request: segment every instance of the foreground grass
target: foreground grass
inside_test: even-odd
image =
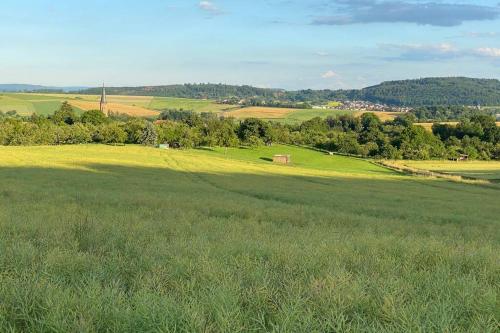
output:
[[[493,332],[498,331],[499,305],[500,246],[498,190],[478,186],[402,176],[360,160],[327,156],[308,150],[280,146],[256,150],[164,151],[139,147],[72,146],[64,147],[0,147],[0,331],[89,331],[137,332],[142,331],[227,332],[249,331],[304,332],[414,331]],[[277,166],[265,160],[277,152],[292,153],[294,166]]]

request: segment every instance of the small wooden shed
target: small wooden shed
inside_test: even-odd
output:
[[[290,164],[291,162],[291,155],[274,155],[273,158],[273,162],[279,164]]]
[[[452,158],[453,161],[458,161],[456,162],[463,161],[468,161],[469,159],[469,155],[463,154],[461,154],[456,157]]]

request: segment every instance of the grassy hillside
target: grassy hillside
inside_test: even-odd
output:
[[[500,248],[498,189],[399,175],[365,161],[337,156],[329,156],[310,150],[279,146],[251,150],[247,149],[172,151],[130,146],[120,147],[94,145],[51,147],[0,147],[0,331],[73,331],[270,332],[385,332],[405,331],[496,332],[499,320]],[[276,166],[267,160],[275,153],[292,153],[293,166]]]

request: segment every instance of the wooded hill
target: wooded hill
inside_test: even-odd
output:
[[[415,80],[393,81],[355,91],[353,95],[359,99],[392,105],[407,106],[456,105],[500,105],[500,81],[492,79],[476,79],[461,77],[453,78],[427,78]]]
[[[204,99],[222,99],[236,97],[243,99],[245,98],[258,97],[269,99],[274,98],[285,98],[285,90],[276,89],[258,88],[246,85],[240,86],[221,84],[211,84],[182,84],[159,86],[125,87],[106,87],[107,94],[114,95],[152,96],[159,97],[172,97],[181,98]],[[102,88],[92,88],[81,91],[82,94],[100,94]]]

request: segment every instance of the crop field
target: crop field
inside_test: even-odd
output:
[[[247,108],[236,109],[232,111],[223,113],[224,116],[229,117],[233,117],[237,119],[254,118],[273,120],[288,123],[298,123],[317,117],[325,118],[331,116],[352,113],[352,111],[340,110],[316,109],[300,109],[284,108],[262,107],[245,107]]]
[[[227,117],[233,117],[237,119],[254,118],[273,120],[291,124],[298,123],[317,117],[325,118],[330,116],[334,117],[339,115],[352,114],[356,116],[362,115],[366,111],[337,110],[339,109],[300,109],[284,108],[262,107],[245,107],[247,108],[236,109],[232,111],[223,113]],[[393,112],[373,112],[383,121],[391,120],[403,113]]]
[[[247,107],[224,113],[225,117],[232,117],[238,119],[252,118],[269,119],[283,119],[297,110],[298,109],[286,108],[262,107]]]
[[[466,177],[480,179],[486,179],[491,181],[500,183],[500,162],[496,161],[463,161],[459,162],[451,161],[402,161],[401,163],[407,166],[415,168],[443,173],[447,174],[464,176]]]
[[[159,110],[168,109],[178,109],[191,110],[197,112],[221,112],[238,108],[237,106],[217,104],[215,101],[205,100],[141,96],[123,96],[107,95],[108,109],[114,112],[127,114],[132,116],[143,117],[158,116]],[[30,115],[34,113],[47,115],[52,113],[59,108],[64,101],[68,101],[77,112],[81,112],[94,109],[99,109],[99,104],[100,96],[96,95],[62,94],[28,94],[13,93],[9,94],[0,94],[0,111],[6,112],[15,110],[19,115]]]
[[[158,112],[153,110],[147,109],[143,107],[132,105],[120,103],[112,102],[108,102],[106,107],[108,111],[116,113],[125,114],[137,117],[141,117],[158,116]],[[100,106],[99,102],[79,100],[73,100],[69,101],[72,106],[86,111],[91,110],[99,110]]]
[[[165,97],[155,97],[152,101],[147,107],[155,110],[168,109],[176,109],[191,110],[195,112],[217,112],[228,111],[239,108],[238,106],[223,104],[218,104],[214,101],[211,100],[193,99],[175,98]]]
[[[360,159],[326,155],[312,150],[285,146],[175,151],[132,146],[85,145],[52,147],[0,147],[0,332],[416,332],[497,332],[500,319],[500,219],[499,190],[495,188],[402,175]],[[279,166],[269,161],[275,153],[291,153],[293,165]]]

